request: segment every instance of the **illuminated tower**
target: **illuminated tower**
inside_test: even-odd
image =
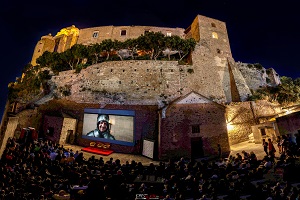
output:
[[[39,40],[34,50],[34,52],[32,58],[31,63],[34,67],[36,64],[36,59],[42,55],[43,53],[47,51],[52,52],[59,52],[57,53],[63,52],[68,49],[72,47],[73,45],[77,43],[77,39],[79,34],[79,29],[72,25],[72,26],[65,28],[61,29],[54,37],[50,34],[46,36],[42,36],[40,42]]]

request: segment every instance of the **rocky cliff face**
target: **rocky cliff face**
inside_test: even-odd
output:
[[[270,68],[271,69],[266,69],[258,64],[253,64],[238,62],[236,62],[236,66],[237,65],[249,88],[253,90],[256,90],[261,87],[270,86],[275,86],[279,84],[280,84],[280,78],[279,76],[274,69]]]

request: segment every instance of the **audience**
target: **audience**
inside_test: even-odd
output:
[[[226,199],[230,200],[241,199],[253,199],[258,200],[263,199],[284,200],[300,199],[300,188],[292,185],[293,182],[299,181],[297,162],[298,151],[294,152],[289,144],[285,145],[279,158],[274,158],[267,154],[262,160],[258,160],[254,152],[249,153],[245,150],[227,158],[217,157],[217,159],[196,161],[182,158],[177,161],[171,159],[167,162],[160,162],[157,166],[152,163],[146,167],[143,163],[134,161],[123,163],[118,159],[111,158],[105,162],[101,156],[98,160],[95,156],[86,159],[83,153],[78,151],[74,153],[72,149],[67,149],[60,145],[47,140],[41,140],[24,143],[10,137],[0,160],[0,199],[26,199],[30,200],[53,199],[74,199],[133,200],[140,194],[156,195],[161,199],[169,200],[202,199]],[[282,179],[276,179],[280,170],[283,170]],[[267,174],[274,174],[274,179],[265,179]]]

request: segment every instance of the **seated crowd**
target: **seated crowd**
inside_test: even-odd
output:
[[[300,188],[291,184],[297,181],[297,164],[298,158],[287,148],[279,158],[272,159],[268,156],[261,160],[257,159],[255,153],[243,151],[227,158],[219,158],[211,160],[202,160],[198,161],[184,159],[161,162],[157,165],[152,164],[145,166],[141,162],[129,161],[122,163],[117,159],[110,158],[107,162],[101,157],[97,158],[93,156],[85,159],[83,152],[75,152],[60,145],[47,140],[41,140],[23,143],[10,137],[0,160],[0,199],[22,199],[35,200],[50,199],[67,199],[134,200],[140,194],[154,195],[159,199],[171,200],[202,199],[226,199],[233,200],[242,198],[259,200],[274,199],[272,200],[300,199]],[[266,180],[264,175],[274,173],[279,168],[283,170],[277,179],[271,180]],[[138,182],[136,177],[142,177]]]

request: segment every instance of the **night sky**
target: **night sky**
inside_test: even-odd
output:
[[[260,63],[266,68],[274,68],[280,76],[287,76],[294,79],[300,77],[299,63],[300,35],[300,12],[296,0],[275,1],[263,0],[242,1],[238,0],[219,1],[205,0],[177,0],[127,1],[123,0],[105,1],[96,0],[72,1],[67,0],[61,1],[32,1],[5,1],[0,4],[0,20],[1,28],[0,35],[2,48],[1,53],[0,110],[0,115],[2,115],[7,97],[7,84],[14,81],[16,77],[20,77],[23,67],[30,62],[35,45],[41,37],[50,33],[54,35],[63,28],[74,25],[80,29],[91,27],[112,25],[116,26],[125,25],[132,25],[187,28],[198,14],[217,19],[226,23],[233,59],[246,63]]]

